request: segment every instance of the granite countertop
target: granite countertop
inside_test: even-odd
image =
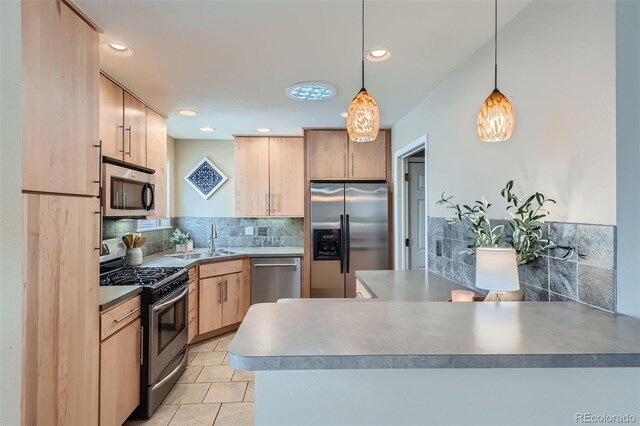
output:
[[[211,258],[196,259],[184,260],[166,255],[176,253],[172,250],[145,257],[141,266],[146,267],[177,267],[188,268],[199,263],[205,263],[248,257],[303,257],[303,247],[253,247],[249,248],[243,247],[241,248],[226,248],[224,249],[234,252],[234,254]],[[100,286],[100,290],[99,295],[101,312],[141,292],[141,287],[137,286]],[[207,249],[196,249],[195,252],[203,252]]]
[[[379,369],[384,368],[548,368],[571,367],[640,367],[640,320],[604,312],[578,303],[556,302],[451,303],[422,302],[334,303],[328,301],[324,303],[272,303],[252,305],[229,348],[230,365],[241,370]]]
[[[175,254],[173,250],[168,251],[145,257],[141,266],[181,267],[188,268],[199,263],[207,263],[215,261],[222,261],[232,259],[248,257],[303,257],[304,251],[303,247],[244,247],[238,248],[230,247],[223,250],[228,250],[235,253],[213,258],[192,259],[186,260],[166,255]],[[205,252],[208,250],[202,248],[194,250],[195,253]]]
[[[391,270],[379,270],[374,271],[356,271],[356,277],[370,292],[375,297],[387,301],[403,302],[434,301],[445,301],[451,299],[451,290],[469,290],[469,289],[432,272],[421,271]]]
[[[100,286],[99,296],[100,304],[99,306],[100,312],[104,311],[120,303],[141,293],[142,289],[140,286]]]

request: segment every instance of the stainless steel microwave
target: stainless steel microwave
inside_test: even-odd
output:
[[[145,171],[108,163],[103,163],[103,182],[101,198],[104,217],[139,218],[153,215],[155,206],[155,192],[154,171],[150,169]]]

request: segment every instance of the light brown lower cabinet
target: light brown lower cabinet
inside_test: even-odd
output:
[[[23,278],[22,421],[23,425],[94,425],[98,422],[99,350],[99,256],[98,252],[100,219],[98,198],[62,196],[39,194],[23,194],[24,257]]]
[[[242,321],[248,309],[250,301],[249,288],[248,259],[200,265],[198,293],[198,334],[205,334]],[[205,276],[217,272],[224,272],[224,275]]]
[[[199,294],[198,271],[197,265],[188,269],[189,277],[188,308],[188,343],[191,343],[194,338],[198,335],[198,304]]]
[[[138,297],[125,302],[101,314],[101,323],[103,331],[107,326],[116,331],[108,335],[100,344],[100,426],[121,426],[139,404],[140,400],[141,337],[140,301]]]

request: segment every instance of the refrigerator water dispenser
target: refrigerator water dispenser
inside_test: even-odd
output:
[[[341,246],[340,248],[341,233],[340,229],[313,229],[313,260],[341,260]]]

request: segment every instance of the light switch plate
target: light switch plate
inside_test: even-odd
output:
[[[253,236],[254,234],[254,227],[250,226],[246,226],[245,229],[245,235],[248,236]]]

